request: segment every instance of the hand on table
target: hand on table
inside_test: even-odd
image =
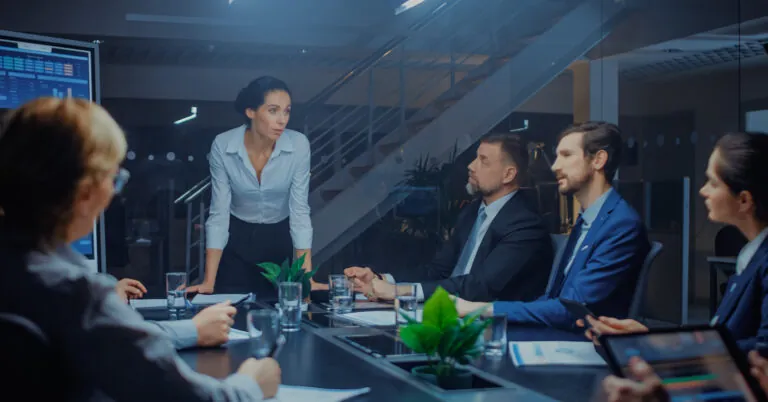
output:
[[[198,285],[190,286],[187,290],[188,293],[209,294],[214,294],[214,287],[215,283],[211,282],[204,281],[204,282]]]
[[[278,388],[281,382],[281,370],[279,364],[272,358],[257,359],[253,358],[249,358],[241,364],[238,370],[238,374],[243,374],[250,377],[260,386],[264,399],[271,399],[277,394]]]
[[[218,346],[225,343],[229,340],[229,331],[234,322],[233,318],[236,313],[236,308],[232,306],[230,302],[225,302],[213,305],[204,309],[192,318],[197,330],[198,338],[197,345],[206,347]]]
[[[123,301],[128,302],[128,300],[133,299],[141,298],[147,293],[147,289],[140,281],[133,279],[128,278],[124,278],[116,283],[115,289],[118,295]]]
[[[768,392],[768,360],[764,358],[756,351],[750,351],[748,357],[749,357],[749,361],[752,367],[750,371],[753,376],[757,379],[760,386],[767,394]]]
[[[491,303],[479,302],[472,302],[465,300],[461,298],[452,296],[453,301],[454,300],[459,317],[463,317],[478,309],[488,306],[482,315],[486,317],[493,315],[493,307],[488,305]]]
[[[344,273],[350,280],[356,280],[364,284],[369,284],[376,278],[376,274],[369,268],[365,267],[352,266],[354,267],[345,268]]]
[[[603,389],[607,395],[607,400],[611,402],[629,402],[640,401],[645,402],[670,401],[669,395],[664,388],[660,379],[646,362],[637,357],[633,357],[630,361],[629,367],[629,371],[633,379],[620,378],[612,375],[607,377],[603,381]]]
[[[615,318],[602,316],[598,318],[587,316],[586,318],[592,327],[585,330],[585,336],[595,344],[599,346],[598,336],[605,334],[622,334],[633,333],[648,332],[648,328],[642,324],[632,319],[626,319],[620,320]],[[585,324],[583,319],[580,319],[575,322],[578,327],[584,328]]]

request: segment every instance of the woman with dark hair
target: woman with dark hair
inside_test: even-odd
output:
[[[106,111],[97,105],[81,99],[42,98],[31,102],[12,112],[0,135],[0,311],[4,322],[22,323],[30,331],[22,337],[3,334],[4,345],[16,345],[35,334],[45,339],[50,350],[43,362],[35,362],[34,366],[53,373],[49,376],[19,378],[13,385],[34,393],[49,393],[62,400],[118,400],[253,401],[275,396],[280,379],[280,369],[275,361],[249,359],[241,365],[237,373],[221,381],[194,372],[178,357],[167,333],[145,321],[120,298],[115,290],[115,280],[105,275],[91,273],[86,260],[69,245],[91,232],[95,221],[126,182],[129,174],[119,167],[127,150],[124,133]],[[5,380],[16,371],[12,355],[26,360],[29,350],[9,350],[1,361]],[[46,380],[46,387],[39,388],[40,380]]]
[[[740,348],[746,352],[768,341],[768,239],[768,163],[768,135],[753,133],[728,133],[718,141],[709,159],[706,173],[707,181],[700,191],[708,211],[708,217],[711,221],[735,226],[749,241],[741,250],[737,258],[736,273],[730,279],[723,299],[711,323],[725,326],[737,342]],[[633,363],[633,369],[646,384],[642,385],[612,377],[606,378],[605,387],[614,400],[633,400],[630,395],[649,397],[659,392],[660,382],[644,362],[638,361]],[[606,334],[645,332],[649,329],[635,320],[619,320],[607,317],[587,317],[594,329],[587,331],[587,338],[595,339],[595,333]],[[753,363],[768,367],[754,352],[751,356]]]
[[[212,179],[212,200],[206,227],[207,247],[204,282],[189,289],[200,293],[225,292],[254,292],[263,299],[275,296],[276,290],[261,274],[257,264],[264,262],[280,263],[284,260],[305,255],[304,267],[308,269],[311,265],[312,228],[308,198],[310,170],[310,149],[308,140],[303,134],[286,128],[291,114],[291,94],[286,84],[276,78],[265,76],[253,81],[238,94],[234,107],[244,118],[244,125],[218,135],[214,141],[210,156],[210,168]]]

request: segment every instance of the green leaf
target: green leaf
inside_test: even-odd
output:
[[[463,324],[466,325],[472,324],[478,317],[482,316],[482,314],[492,305],[489,303],[473,311],[466,315],[463,319]]]
[[[433,355],[439,344],[441,335],[440,329],[432,325],[426,324],[414,324],[401,328],[400,333],[400,338],[404,344],[417,353],[424,353],[429,355]]]
[[[306,276],[304,276],[301,281],[302,285],[302,295],[303,299],[305,299],[310,296],[311,292],[311,287],[310,278]]]
[[[406,321],[408,325],[415,325],[422,324],[414,318],[407,314],[403,312],[403,310],[398,308],[397,311],[399,315],[403,317]]]
[[[437,354],[442,357],[449,357],[452,346],[455,345],[456,340],[459,335],[459,329],[458,325],[453,325],[455,326],[443,329],[443,333],[441,339],[440,344],[437,351]]]
[[[276,275],[280,273],[281,267],[276,264],[268,262],[264,262],[264,263],[257,264],[257,266],[263,269],[263,270],[271,275]]]
[[[458,318],[458,314],[455,305],[451,300],[450,295],[442,287],[438,287],[431,297],[425,302],[422,321],[426,324],[431,324],[443,330],[457,324]]]
[[[481,321],[477,321],[465,326],[460,329],[460,334],[455,345],[450,352],[450,355],[454,358],[465,355],[474,348],[479,337],[491,323],[491,320],[485,320]]]

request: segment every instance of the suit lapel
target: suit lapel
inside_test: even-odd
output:
[[[507,209],[513,210],[517,208],[514,204],[518,203],[519,193],[511,198],[502,208],[490,223],[490,224],[479,246],[473,262],[471,270],[475,272],[475,268],[482,263],[490,252],[494,234],[500,231],[499,227],[505,225],[506,223],[502,216],[508,212]],[[475,219],[477,214],[475,212]]]
[[[593,247],[593,242],[597,239],[601,228],[612,212],[620,199],[618,192],[614,189],[608,197],[594,220],[591,224],[584,239],[580,245],[578,250],[573,250],[573,262],[569,271],[564,279],[564,283],[584,267],[586,262],[592,251]],[[561,261],[561,270],[566,268],[568,261]]]
[[[711,324],[724,323],[730,318],[744,293],[745,289],[756,274],[760,267],[763,261],[768,255],[768,240],[764,240],[760,247],[748,264],[747,268],[739,275],[734,275],[728,283],[728,287],[721,303],[716,312],[715,316]]]

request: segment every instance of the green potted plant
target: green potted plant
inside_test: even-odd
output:
[[[304,301],[302,305],[302,310],[306,311],[311,290],[311,285],[310,280],[315,274],[319,267],[316,267],[314,270],[308,271],[303,268],[305,258],[304,254],[290,263],[287,258],[281,265],[269,262],[260,263],[258,266],[263,269],[262,275],[275,285],[276,288],[280,283],[288,282],[291,283],[302,283],[302,297]]]
[[[481,308],[459,319],[455,305],[450,296],[443,288],[439,287],[425,303],[421,323],[401,312],[407,323],[400,331],[400,337],[403,343],[415,352],[425,354],[429,357],[426,365],[414,367],[411,371],[415,376],[446,389],[467,389],[472,387],[472,373],[459,365],[470,364],[470,359],[479,356],[483,349],[482,343],[478,343],[478,338],[490,324],[490,320],[480,318],[485,308]]]

